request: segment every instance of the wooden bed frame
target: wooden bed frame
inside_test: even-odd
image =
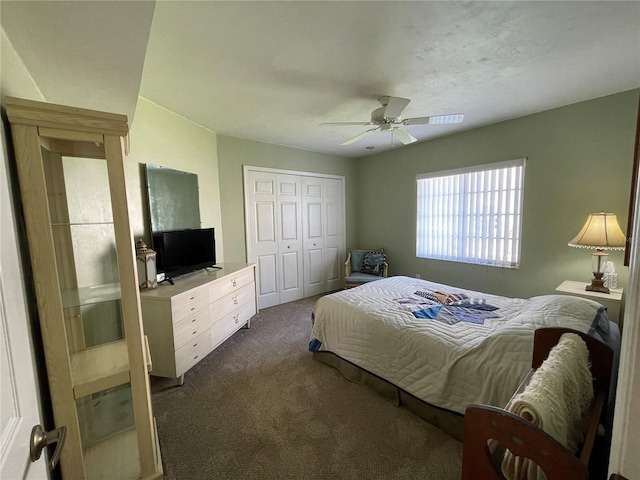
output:
[[[608,400],[613,361],[613,350],[597,339],[584,333],[564,328],[546,328],[535,331],[534,348],[531,371],[514,394],[514,397],[524,389],[533,373],[546,359],[551,348],[556,345],[563,333],[576,333],[586,342],[590,355],[590,370],[593,378],[594,392],[594,400],[587,414],[585,439],[578,456],[567,449],[549,435],[526,420],[503,409],[485,405],[471,405],[466,409],[464,420],[462,480],[480,479],[504,480],[501,470],[501,461],[496,461],[494,453],[498,445],[510,450],[513,455],[529,458],[539,465],[545,473],[548,480],[572,479],[585,480],[589,477],[589,463],[604,408]]]

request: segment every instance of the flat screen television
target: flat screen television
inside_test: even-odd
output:
[[[173,285],[173,278],[201,269],[209,267],[216,268],[216,263],[215,240],[215,228],[204,228],[200,229],[188,229],[153,232],[153,247],[157,254],[157,273],[164,273],[164,279]]]

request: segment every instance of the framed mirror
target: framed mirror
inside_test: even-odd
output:
[[[182,229],[193,229],[201,227],[200,220],[198,176],[193,173],[185,172],[146,163],[145,170],[147,195],[151,228],[151,232]]]

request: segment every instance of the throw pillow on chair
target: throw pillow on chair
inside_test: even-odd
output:
[[[386,255],[384,253],[374,252],[367,252],[364,257],[361,272],[373,275],[379,276],[383,276],[383,265],[386,259]]]

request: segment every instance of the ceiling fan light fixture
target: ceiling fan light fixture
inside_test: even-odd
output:
[[[391,132],[392,138],[396,138],[405,145],[418,141],[411,134],[396,127],[400,125],[453,124],[463,122],[464,114],[453,114],[434,116],[416,117],[412,118],[402,119],[401,114],[404,109],[410,103],[410,99],[388,96],[383,96],[378,99],[382,106],[376,109],[371,113],[371,122],[339,122],[323,123],[319,125],[331,126],[347,125],[377,125],[377,127],[368,130],[345,141],[340,145],[350,145],[378,130]]]
[[[450,115],[446,115],[434,116],[430,117],[429,124],[448,124],[461,123],[464,118],[464,114],[452,114]]]

